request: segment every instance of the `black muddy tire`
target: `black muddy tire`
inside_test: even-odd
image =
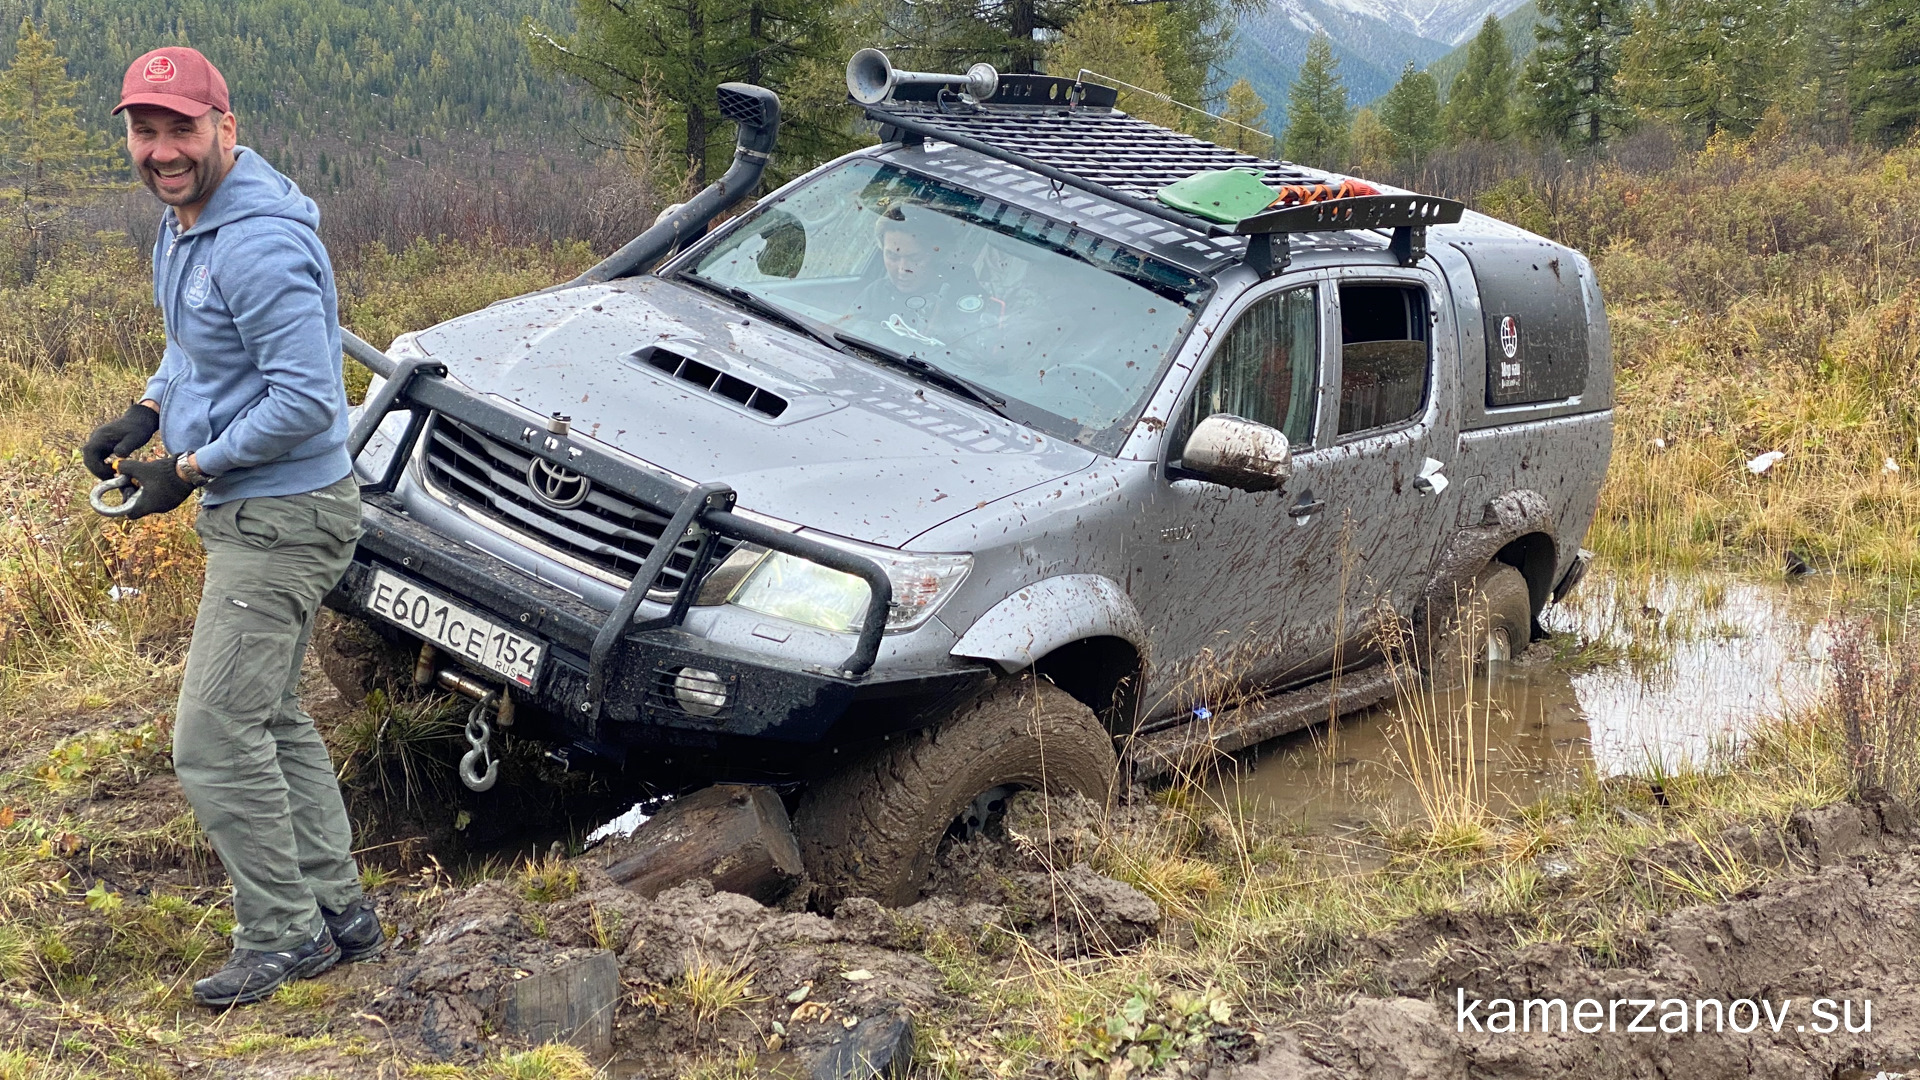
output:
[[[1484,671],[1489,661],[1504,662],[1514,659],[1530,644],[1533,616],[1530,589],[1520,569],[1497,561],[1484,568],[1469,586],[1462,588],[1447,609],[1439,612],[1445,616],[1444,630],[1436,635],[1429,669],[1436,683],[1458,682],[1468,670]]]
[[[371,690],[381,689],[394,701],[414,695],[413,672],[418,646],[401,644],[390,640],[367,622],[323,608],[316,618],[311,647],[323,672],[348,705],[357,708],[364,704]]]
[[[1051,683],[1028,675],[1010,679],[935,727],[896,738],[878,752],[807,788],[794,818],[803,862],[816,887],[816,902],[827,909],[849,897],[870,897],[892,907],[916,902],[946,831],[981,795],[1002,787],[1086,795],[1100,802],[1108,798],[1118,767],[1111,737],[1090,709]]]

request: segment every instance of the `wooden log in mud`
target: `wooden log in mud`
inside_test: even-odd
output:
[[[648,898],[693,878],[709,880],[716,890],[738,893],[768,904],[786,893],[801,876],[803,865],[784,804],[773,789],[755,785],[716,785],[673,800],[626,838],[607,841],[592,854],[618,883]]]

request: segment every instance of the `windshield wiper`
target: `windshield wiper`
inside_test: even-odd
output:
[[[890,348],[845,333],[831,332],[833,337],[842,344],[871,354],[884,364],[902,369],[926,381],[983,406],[1003,417],[1011,419],[1004,411],[1005,401],[983,386],[916,356],[902,353]]]
[[[1004,418],[1012,419],[1003,411],[1005,401],[985,388],[925,360],[864,339],[838,332],[814,320],[782,308],[739,286],[724,284],[684,271],[676,276],[703,289],[722,295],[748,310],[802,333],[839,352],[850,355],[856,350],[868,353],[884,364],[898,368],[989,409]]]
[[[676,277],[726,297],[746,309],[801,333],[839,352],[846,353],[847,349],[834,332],[810,319],[782,308],[739,286],[723,284],[688,272],[682,272]]]

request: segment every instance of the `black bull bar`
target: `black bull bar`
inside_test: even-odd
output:
[[[607,660],[622,637],[680,625],[712,563],[714,535],[723,535],[816,563],[864,580],[871,593],[854,649],[840,665],[837,674],[850,680],[869,672],[876,660],[892,599],[890,580],[876,561],[734,514],[735,492],[724,483],[693,483],[602,450],[595,440],[574,437],[562,424],[551,430],[539,420],[526,420],[471,392],[449,377],[444,365],[428,356],[395,361],[342,327],[344,352],[386,380],[366,401],[364,412],[350,435],[348,449],[355,462],[388,414],[405,409],[410,421],[382,475],[361,490],[369,495],[391,492],[397,486],[431,414],[438,412],[653,507],[674,507],[656,545],[594,637],[588,675],[589,699],[597,710],[605,682]],[[675,552],[696,528],[700,530],[693,561],[666,616],[635,622],[640,606]]]

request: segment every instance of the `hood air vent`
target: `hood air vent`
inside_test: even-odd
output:
[[[769,418],[777,418],[787,410],[789,403],[786,399],[739,378],[664,348],[652,346],[633,354],[639,361],[678,380],[690,383],[708,392],[727,399]]]

